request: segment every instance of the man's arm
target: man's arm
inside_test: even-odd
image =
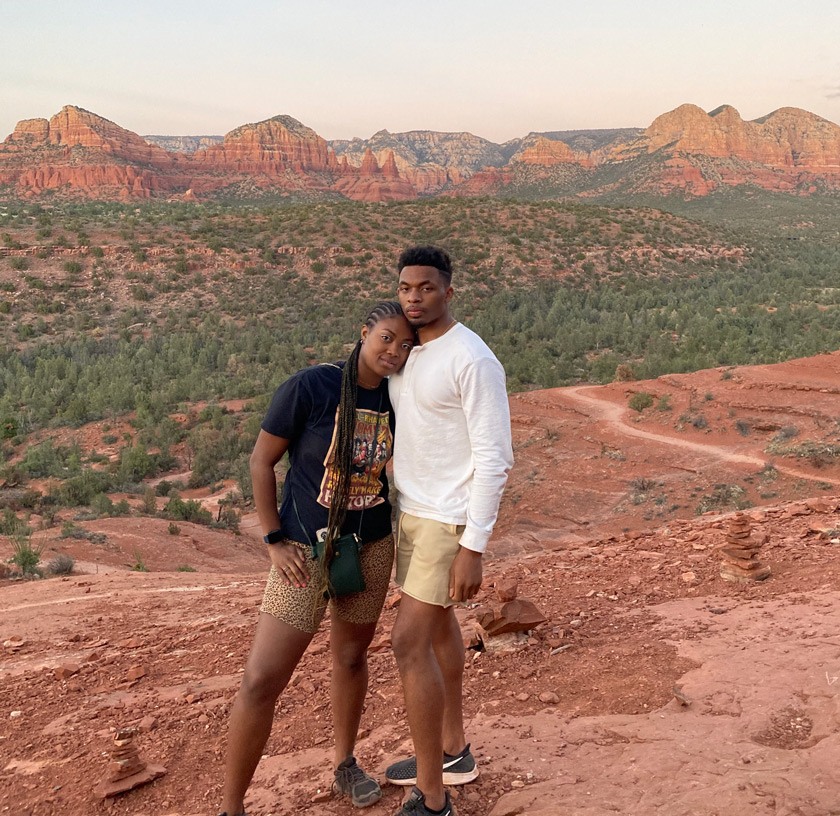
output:
[[[493,358],[483,358],[467,366],[460,379],[462,402],[474,465],[474,470],[467,512],[466,528],[460,540],[462,550],[456,557],[450,575],[450,593],[453,600],[465,600],[476,594],[481,582],[481,555],[485,550],[497,518],[499,506],[509,471],[513,464],[509,408],[504,370],[499,362]]]

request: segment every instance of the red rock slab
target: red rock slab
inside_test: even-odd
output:
[[[147,765],[141,770],[131,775],[114,780],[103,781],[97,789],[96,794],[103,799],[116,796],[151,782],[166,774],[166,769],[162,766]]]

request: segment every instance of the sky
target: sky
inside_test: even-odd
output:
[[[677,0],[426,0],[408,3],[403,0],[237,0],[3,0],[0,10],[0,140],[23,118],[48,118],[68,104],[85,108],[141,135],[222,135],[238,126],[282,114],[294,117],[326,139],[368,138],[379,129],[465,131],[498,142],[544,131],[647,126],[659,115],[689,102],[709,111],[728,103],[750,120],[786,106],[800,107],[840,125],[840,3],[835,0],[700,0],[682,3]]]

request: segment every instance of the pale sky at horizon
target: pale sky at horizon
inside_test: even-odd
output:
[[[662,0],[593,0],[573,3],[530,0],[427,0],[421,3],[375,0],[352,3],[335,0],[241,0],[236,6],[216,0],[4,0],[0,23],[0,141],[24,118],[49,118],[68,103],[85,108],[140,134],[190,135],[223,134],[242,124],[288,113],[327,139],[367,138],[380,129],[466,131],[499,143],[535,131],[647,126],[657,116],[687,102],[709,110],[729,103],[746,119],[754,119],[786,106],[803,108],[840,125],[840,3],[823,0],[730,0],[679,4]]]

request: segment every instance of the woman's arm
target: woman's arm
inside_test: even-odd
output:
[[[260,430],[255,446],[250,458],[250,469],[255,506],[262,530],[264,535],[281,527],[276,494],[277,485],[275,467],[289,447],[289,440]],[[306,586],[309,578],[305,555],[299,546],[291,545],[269,544],[268,551],[272,564],[285,581],[296,586]]]
[[[276,476],[274,468],[289,448],[289,440],[270,434],[261,429],[250,459],[250,470],[254,500],[263,535],[281,527],[276,495],[277,485]]]

